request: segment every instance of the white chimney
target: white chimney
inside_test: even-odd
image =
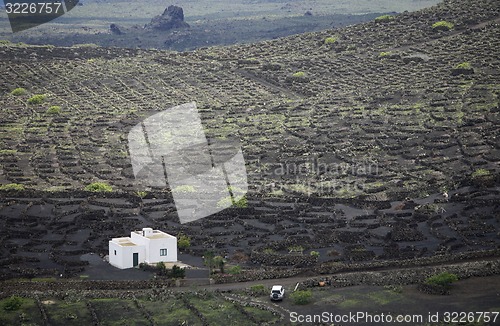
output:
[[[142,231],[143,234],[141,234],[145,237],[147,237],[153,234],[153,229],[151,228],[144,228],[142,229],[143,233]]]

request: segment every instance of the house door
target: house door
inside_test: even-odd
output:
[[[139,254],[137,253],[133,253],[133,267],[135,267],[139,265]]]

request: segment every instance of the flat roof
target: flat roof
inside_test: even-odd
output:
[[[138,245],[132,242],[130,237],[122,237],[120,238],[113,238],[112,241],[113,242],[121,246],[134,246]]]

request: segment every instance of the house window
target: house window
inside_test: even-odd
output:
[[[114,255],[117,255],[117,253],[115,249],[114,251]]]
[[[167,256],[167,249],[160,249],[160,256]]]

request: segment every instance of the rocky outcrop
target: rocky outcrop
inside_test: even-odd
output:
[[[184,20],[184,16],[183,9],[177,6],[171,5],[164,11],[162,15],[157,16],[152,19],[150,23],[146,25],[146,29],[152,29],[164,31],[170,30],[172,29],[187,28],[191,27]]]

